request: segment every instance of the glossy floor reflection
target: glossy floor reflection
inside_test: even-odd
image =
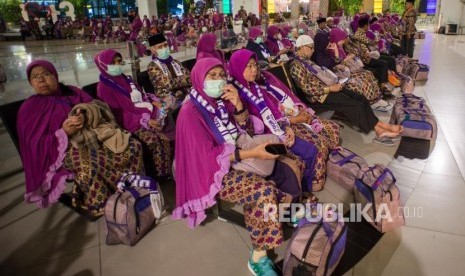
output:
[[[460,217],[465,190],[465,123],[465,83],[464,79],[465,63],[465,36],[449,36],[427,33],[426,40],[417,40],[416,55],[422,63],[430,64],[431,70],[428,82],[418,83],[414,93],[426,98],[438,119],[439,130],[437,142],[431,143],[427,158],[399,153],[395,147],[390,148],[371,143],[374,134],[363,135],[348,127],[342,130],[343,145],[371,162],[387,165],[396,175],[401,193],[401,201],[405,204],[406,226],[384,235],[368,254],[345,275],[463,275],[465,268],[463,249],[465,245],[465,223]],[[21,168],[19,157],[4,128],[0,132],[0,143],[2,151],[0,158],[0,242],[0,275],[7,275],[152,275],[249,275],[246,265],[251,244],[246,230],[237,226],[213,219],[209,223],[194,230],[188,229],[184,221],[173,221],[168,217],[134,247],[105,245],[105,219],[90,223],[60,204],[44,210],[23,203],[24,173],[11,173]],[[126,55],[125,43],[108,45],[80,44],[75,41],[28,42],[24,45],[16,42],[0,43],[0,62],[8,72],[7,90],[0,103],[26,97],[32,93],[24,74],[26,63],[35,58],[45,58],[57,64],[61,81],[81,86],[97,81],[98,75],[92,58],[97,51],[109,46],[119,49]],[[352,201],[352,195],[329,179],[323,191],[316,195],[324,202],[343,203],[346,208]],[[174,202],[174,185],[164,182],[162,188],[172,208]],[[194,56],[194,51],[187,50],[176,54],[179,59],[187,59]],[[284,256],[285,244],[276,250],[278,260]],[[389,121],[389,114],[377,113],[383,121]],[[142,61],[143,70],[148,62],[147,58]],[[412,149],[406,144],[407,151]]]

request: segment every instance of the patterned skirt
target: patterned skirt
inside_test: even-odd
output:
[[[367,70],[360,70],[356,72],[351,72],[350,78],[345,87],[347,89],[362,95],[366,97],[369,101],[371,105],[381,99],[382,95],[381,91],[379,87],[378,82],[373,73]]]
[[[320,120],[323,125],[322,131],[318,134],[311,131],[308,128],[301,124],[295,124],[291,126],[296,136],[315,145],[318,149],[318,152],[316,160],[314,177],[312,181],[312,191],[319,191],[323,189],[326,177],[326,164],[328,156],[330,150],[337,147],[339,143],[339,128],[338,124],[332,121],[328,120]]]
[[[171,150],[170,141],[163,133],[157,133],[155,130],[143,129],[142,128],[135,132],[135,136],[137,136],[142,143],[146,146],[152,155],[152,159],[155,171],[154,174],[157,177],[161,177],[170,175],[172,162],[171,157]]]
[[[268,204],[276,206],[285,199],[286,194],[279,190],[276,186],[273,181],[268,181],[261,177],[252,173],[241,171],[232,170],[223,177],[223,187],[218,194],[219,199],[243,205],[246,227],[250,234],[253,248],[257,250],[267,250],[275,248],[283,243],[283,237],[281,222],[275,222],[270,218],[265,220],[265,208]],[[274,218],[278,219],[277,214]]]
[[[86,146],[81,146],[77,148],[70,146],[67,150],[63,166],[75,174],[73,190],[72,191],[72,203],[74,207],[78,207],[85,210],[91,215],[96,216],[103,215],[107,198],[116,192],[116,183],[124,172],[132,172],[140,174],[144,174],[143,160],[142,155],[142,146],[136,139],[130,138],[128,147],[124,152],[116,154],[103,146],[99,149],[91,149]]]

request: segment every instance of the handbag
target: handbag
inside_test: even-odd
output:
[[[346,66],[349,67],[351,73],[352,72],[356,72],[362,69],[363,69],[364,65],[362,61],[357,57],[352,58],[354,59],[350,59],[345,62]]]
[[[370,51],[372,52],[368,52],[370,53],[368,54],[370,58],[378,59],[380,58],[380,54],[379,51]]]
[[[245,159],[238,162],[234,162],[232,166],[233,169],[253,173],[263,177],[266,177],[272,174],[275,164],[276,160],[268,160],[253,158]],[[271,134],[259,135],[251,136],[247,134],[241,134],[236,141],[236,146],[241,149],[246,150],[252,149],[261,144],[267,142],[276,143],[280,143],[278,136]]]
[[[312,67],[317,71],[316,76],[323,82],[328,86],[338,83],[339,78],[338,77],[335,73],[325,67],[314,66],[316,67]]]
[[[336,65],[338,66],[334,67],[334,73],[340,78],[338,79],[350,78],[350,74],[351,70],[347,66],[340,64],[342,65]]]

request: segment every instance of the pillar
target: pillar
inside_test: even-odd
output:
[[[320,0],[320,11],[323,17],[327,17],[329,12],[329,0]]]
[[[291,18],[294,19],[298,19],[299,17],[300,11],[299,6],[300,8],[299,0],[292,0],[291,3],[290,7],[291,11]]]
[[[144,15],[147,15],[148,18],[150,18],[154,15],[158,17],[157,6],[156,0],[137,0],[138,12],[138,13],[142,19]]]

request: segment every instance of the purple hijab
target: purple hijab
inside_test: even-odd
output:
[[[326,33],[325,33],[320,32],[315,35],[314,40],[314,48],[315,50],[312,56],[312,59],[317,65],[327,67],[325,68],[331,69],[335,66],[337,65],[333,58],[331,56],[327,48],[330,41],[330,36]]]
[[[330,42],[332,43],[336,43],[336,44],[345,39],[348,37],[348,34],[343,30],[339,28],[332,28],[330,34]],[[342,60],[343,59],[347,56],[342,46],[337,45],[339,52],[339,56]]]
[[[249,39],[255,40],[257,37],[262,35],[263,33],[261,29],[257,27],[252,27],[249,29],[249,33],[248,35]]]
[[[107,72],[107,66],[111,64],[114,57],[117,55],[121,56],[120,53],[112,49],[106,49],[97,54],[94,59],[95,64],[100,71],[100,81],[97,87],[97,97],[109,105],[119,125],[125,129],[132,133],[138,130],[142,127],[147,128],[148,120],[157,117],[158,111],[155,107],[152,112],[145,108],[135,107],[131,100],[130,93],[132,89],[125,75],[116,76],[110,76]]]
[[[46,208],[51,204],[56,202],[65,189],[65,181],[74,177],[73,173],[63,168],[63,162],[68,144],[68,138],[61,126],[75,104],[93,101],[91,97],[76,87],[68,87],[73,91],[72,95],[64,95],[59,86],[58,90],[53,95],[41,95],[37,94],[30,97],[23,103],[18,113],[17,124],[21,157],[25,173],[26,187],[26,191],[24,198],[27,203],[34,203],[41,208]],[[58,82],[58,77],[56,69],[50,62],[43,60],[38,60],[29,64],[26,71],[29,80],[32,69],[37,66],[42,66],[53,74]]]
[[[176,126],[175,164],[176,172],[176,207],[173,212],[172,217],[175,219],[187,218],[188,225],[191,229],[197,226],[206,218],[205,210],[216,204],[216,195],[222,188],[222,178],[229,172],[230,164],[229,156],[234,153],[235,146],[230,144],[218,141],[215,136],[214,132],[205,118],[200,108],[190,98],[182,107],[178,116]],[[213,106],[216,107],[213,100],[207,96],[203,90],[203,86],[206,74],[213,68],[219,66],[223,66],[221,62],[217,59],[208,57],[197,61],[191,72],[191,78],[194,89]]]
[[[226,63],[222,52],[218,50],[215,49],[217,38],[215,34],[211,33],[207,33],[207,34],[202,35],[198,43],[196,56],[197,60],[208,57],[216,58],[220,60],[221,62]]]
[[[272,24],[269,28],[268,26],[267,34],[267,38],[265,42],[265,45],[272,55],[276,55],[279,51],[279,47],[277,41],[274,37],[275,35],[279,33],[279,29],[277,26],[273,25]]]
[[[248,83],[245,79],[243,73],[245,70],[250,59],[257,61],[257,57],[255,53],[245,49],[241,49],[233,53],[229,62],[229,67],[230,75],[237,81],[245,87],[250,89],[250,90],[256,97],[258,94],[255,87],[255,82]],[[273,114],[278,121],[282,116],[278,106],[273,103],[272,96],[270,96],[263,88],[262,93],[266,104]],[[249,103],[239,91],[244,107],[249,110],[249,114],[254,116],[262,120],[260,113],[257,107]],[[267,130],[267,134],[271,131]]]

